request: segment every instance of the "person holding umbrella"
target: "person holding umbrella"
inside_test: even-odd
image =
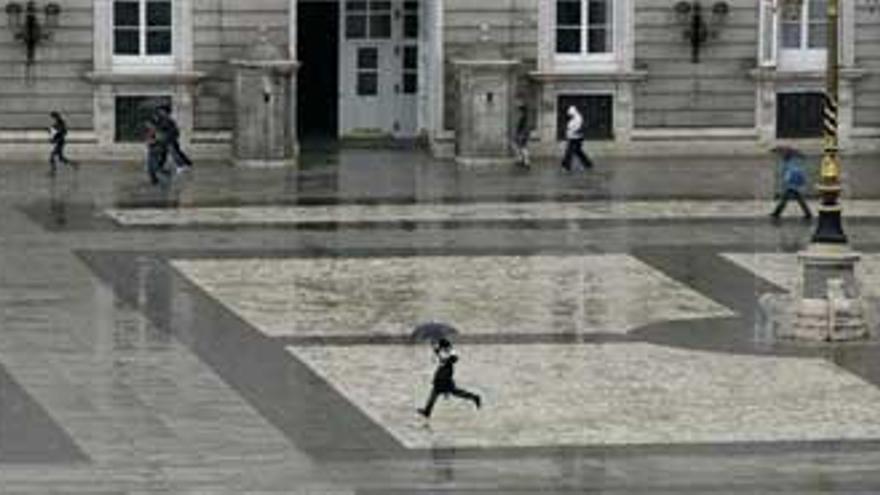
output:
[[[802,195],[802,190],[806,183],[805,174],[803,170],[804,155],[799,151],[790,147],[777,147],[772,150],[780,156],[781,170],[781,195],[776,207],[770,215],[774,220],[778,220],[790,199],[795,199],[801,208],[804,220],[808,221],[812,219],[812,214]]]
[[[454,380],[454,366],[458,359],[457,355],[449,340],[445,338],[439,338],[432,345],[435,356],[439,363],[434,374],[432,388],[425,407],[417,409],[418,413],[426,418],[430,418],[435,402],[440,395],[447,397],[451,395],[460,398],[473,401],[478,410],[481,406],[482,401],[479,395],[457,387]]]

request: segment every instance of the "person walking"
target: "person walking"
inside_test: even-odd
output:
[[[168,150],[166,139],[163,135],[159,122],[155,117],[145,120],[145,136],[147,149],[146,158],[146,166],[149,179],[151,184],[155,185],[167,183],[170,179],[170,174],[165,168]]]
[[[76,168],[76,163],[68,159],[64,154],[64,148],[66,144],[66,137],[68,132],[66,123],[59,112],[53,110],[50,114],[53,123],[49,126],[50,138],[50,142],[52,147],[49,159],[50,168],[48,175],[53,176],[56,174],[59,162],[67,165]]]
[[[582,146],[584,140],[583,129],[583,117],[574,105],[568,107],[567,111],[568,119],[566,129],[566,149],[561,166],[565,171],[572,171],[571,161],[576,157],[580,160],[584,168],[593,168],[593,163],[583,151]]]
[[[774,220],[778,220],[790,199],[795,199],[800,206],[803,213],[803,218],[808,221],[812,218],[812,214],[802,195],[802,190],[806,182],[805,174],[803,170],[804,155],[800,152],[792,148],[786,147],[773,149],[779,155],[781,164],[781,195],[776,207],[770,215]]]
[[[157,121],[164,136],[166,142],[167,150],[175,162],[177,172],[192,168],[194,164],[189,157],[181,149],[179,141],[180,133],[178,125],[171,115],[168,107],[157,107]]]
[[[513,139],[514,150],[516,154],[517,164],[526,168],[530,168],[530,160],[528,148],[528,142],[530,137],[529,116],[527,105],[523,102],[518,106],[519,114]]]
[[[418,413],[426,418],[430,418],[435,402],[440,395],[447,397],[451,395],[460,398],[473,401],[478,410],[481,406],[482,401],[479,395],[457,387],[454,380],[454,366],[458,359],[457,355],[449,340],[441,337],[434,345],[435,356],[439,363],[434,374],[432,388],[425,407],[417,409]]]

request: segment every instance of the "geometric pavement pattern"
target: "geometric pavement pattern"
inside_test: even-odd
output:
[[[872,411],[877,409],[877,390],[869,378],[851,373],[801,349],[749,350],[748,339],[731,335],[732,325],[741,333],[753,320],[742,312],[750,303],[740,300],[730,305],[690,278],[676,277],[676,256],[665,253],[606,254],[588,256],[527,254],[497,256],[490,252],[467,256],[422,254],[353,256],[299,256],[251,257],[236,253],[221,259],[170,258],[176,276],[197,288],[306,369],[369,424],[382,431],[385,444],[412,449],[575,446],[841,440],[878,438]],[[467,358],[460,367],[461,381],[471,377],[475,387],[485,393],[490,408],[476,416],[462,404],[448,405],[448,415],[437,414],[429,425],[417,420],[414,411],[427,391],[432,366],[423,347],[410,346],[405,334],[418,321],[446,318],[462,330],[460,347]],[[691,349],[675,332],[697,328],[710,335],[717,328],[720,342],[708,336],[709,349]],[[704,255],[710,264],[724,267],[717,275],[736,273],[743,283],[745,274],[716,254]],[[772,277],[765,287],[779,292],[778,281]],[[115,211],[116,221],[126,216]]]
[[[780,245],[775,229],[753,224],[754,213],[767,208],[763,202],[696,205],[716,212],[688,213],[687,203],[651,213],[654,204],[619,201],[582,208],[549,204],[494,205],[482,212],[477,204],[396,216],[358,205],[323,208],[310,224],[285,209],[267,223],[264,211],[221,210],[219,216],[132,225],[53,197],[46,229],[77,248],[78,257],[112,292],[117,304],[146,318],[131,335],[150,335],[144,342],[128,342],[123,321],[112,342],[97,342],[109,354],[66,357],[59,347],[54,367],[82,371],[66,382],[97,391],[120,416],[106,436],[92,438],[94,418],[58,390],[40,386],[39,363],[26,362],[13,347],[4,350],[3,361],[45,411],[42,417],[64,426],[81,448],[62,448],[60,459],[92,459],[96,480],[105,473],[116,477],[108,486],[123,486],[128,475],[144,476],[143,492],[174,491],[176,483],[246,489],[249,483],[273,484],[264,451],[273,449],[272,462],[288,466],[286,443],[266,436],[264,420],[314,460],[328,461],[340,474],[354,462],[375,472],[363,488],[338,493],[434,493],[416,477],[427,472],[452,493],[514,493],[498,483],[464,490],[454,482],[461,460],[491,469],[469,471],[468,477],[487,480],[502,458],[507,475],[523,481],[541,465],[550,466],[571,481],[626,476],[623,464],[608,460],[616,453],[684,453],[679,462],[713,471],[705,452],[817,452],[876,448],[872,416],[879,382],[873,342],[830,349],[753,340],[758,295],[785,290],[783,282],[737,263],[726,255],[772,251]],[[443,401],[428,426],[413,413],[424,398],[432,368],[428,349],[409,340],[406,329],[425,314],[434,319],[452,318],[462,331],[456,342],[462,354],[459,382],[486,395],[485,411],[474,412],[467,404]],[[199,269],[228,263],[232,280],[262,270],[264,287],[238,295]],[[198,405],[226,387],[236,394],[220,396],[236,417],[214,418]],[[226,467],[245,462],[250,478],[222,474],[187,470],[206,459]],[[156,200],[162,214],[185,217],[199,208],[164,208],[193,200],[186,191],[176,198]],[[318,325],[321,305],[350,304],[352,312]],[[853,208],[859,226],[872,226],[873,204]],[[102,378],[94,365],[112,357],[112,379]],[[342,266],[348,281],[327,277],[327,266]],[[400,484],[381,484],[385,470],[394,470]],[[408,282],[383,285],[376,272]],[[119,445],[114,439],[148,439],[141,445]],[[431,470],[404,471],[426,459]],[[804,234],[796,232],[781,242],[796,245]],[[40,419],[40,411],[24,407],[22,416]],[[145,461],[142,471],[113,471]],[[60,491],[83,492],[85,485],[69,485]],[[250,240],[234,242],[239,227],[244,238],[259,229]],[[877,246],[860,242],[860,251],[877,252]],[[93,242],[84,227],[102,229]],[[228,424],[226,433],[201,427]],[[573,484],[546,493],[572,493]],[[53,252],[47,245],[33,244],[37,252]],[[118,461],[120,452],[144,452]],[[239,415],[249,404],[258,414]],[[71,471],[54,473],[59,484]],[[3,470],[4,480],[23,475]],[[285,237],[287,227],[304,234]],[[233,446],[218,439],[240,437]],[[468,306],[467,291],[479,294]],[[197,374],[174,376],[182,368]],[[380,269],[363,270],[369,260]],[[30,253],[8,253],[15,260]],[[137,436],[121,430],[134,426]]]

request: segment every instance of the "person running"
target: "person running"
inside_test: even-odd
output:
[[[530,168],[530,161],[528,147],[528,143],[530,135],[528,108],[525,103],[521,103],[518,107],[520,114],[516,125],[513,143],[518,165],[526,168]]]
[[[781,196],[776,207],[770,215],[774,220],[778,220],[790,199],[795,199],[800,206],[803,213],[804,220],[807,221],[812,218],[812,214],[802,195],[802,190],[806,182],[805,174],[803,170],[804,155],[793,148],[784,147],[774,149],[779,154],[782,168],[782,186]]]
[[[146,120],[145,125],[145,136],[147,149],[146,158],[146,166],[149,179],[152,185],[157,185],[161,183],[167,183],[170,178],[170,174],[165,168],[168,150],[165,138],[162,134],[161,127],[155,117]]]
[[[566,128],[566,149],[561,166],[565,171],[572,171],[571,162],[576,157],[581,161],[583,168],[593,168],[593,163],[583,151],[582,146],[584,140],[583,129],[584,122],[583,117],[575,106],[571,105],[567,110],[568,120]]]
[[[50,135],[50,141],[52,148],[49,159],[50,169],[48,175],[53,176],[57,173],[58,161],[69,166],[76,167],[76,163],[68,159],[64,154],[64,148],[66,144],[66,137],[68,132],[66,123],[59,112],[53,111],[49,114],[52,119],[52,123],[49,129]]]
[[[169,107],[157,107],[157,120],[166,141],[167,150],[175,162],[177,171],[180,172],[193,167],[192,161],[182,150],[179,143],[180,131],[178,125],[171,115]]]
[[[472,393],[457,387],[454,380],[454,366],[458,359],[457,355],[450,342],[445,338],[440,338],[434,346],[434,352],[439,364],[434,374],[432,388],[425,407],[417,409],[418,413],[426,418],[430,418],[435,402],[440,395],[447,397],[450,395],[464,399],[473,401],[478,410],[481,406],[481,397],[477,394]]]

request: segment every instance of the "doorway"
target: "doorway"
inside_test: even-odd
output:
[[[410,138],[416,136],[418,126],[417,117],[422,59],[420,55],[420,35],[422,27],[422,6],[419,0],[345,0],[341,11],[339,72],[342,76],[340,90],[340,129],[343,136]]]
[[[317,0],[299,1],[297,16],[297,57],[301,64],[298,74],[297,93],[297,120],[300,140],[335,140],[339,134],[339,3],[335,1]]]

